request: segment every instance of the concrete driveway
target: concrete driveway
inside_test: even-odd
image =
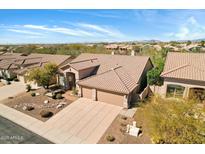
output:
[[[77,144],[81,143],[90,144],[94,144],[98,142],[101,137],[122,109],[121,107],[97,101],[93,101],[89,99],[84,98],[80,98],[74,102],[55,115],[55,116],[45,122],[40,121],[22,113],[10,108],[0,104],[0,115],[6,117],[12,121],[30,130],[54,143],[65,144],[71,143],[72,144]]]
[[[9,85],[6,85],[2,87],[0,87],[0,101],[8,98],[9,97],[13,97],[25,91],[25,84],[24,84],[20,82],[13,82]]]

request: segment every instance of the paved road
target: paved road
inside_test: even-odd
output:
[[[9,97],[13,97],[25,91],[25,85],[23,83],[19,82],[15,82],[9,85],[6,85],[2,87],[0,87],[0,101],[8,98]]]
[[[51,142],[41,137],[40,136],[33,133],[14,123],[0,116],[0,144],[51,144]]]

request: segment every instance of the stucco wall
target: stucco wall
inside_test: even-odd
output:
[[[166,78],[165,80],[164,78],[164,83],[162,87],[161,86],[161,91],[160,91],[162,96],[166,97],[167,87],[167,85],[171,84],[174,85],[179,85],[185,87],[184,96],[185,97],[187,97],[189,92],[189,88],[205,88],[205,82],[196,81],[177,79]]]
[[[82,97],[83,97],[91,99],[92,97],[92,89],[91,88],[83,87],[82,90],[82,95],[81,93]]]

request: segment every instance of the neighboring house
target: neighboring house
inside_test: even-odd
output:
[[[119,49],[119,45],[115,44],[109,44],[104,47],[108,50],[118,50]]]
[[[32,85],[35,89],[37,86],[34,82],[30,82],[26,81],[26,76],[29,70],[33,69],[34,68],[42,67],[47,63],[53,63],[59,66],[60,67],[70,62],[71,61],[71,57],[66,55],[60,55],[42,54],[31,54],[27,55],[20,53],[6,53],[2,55],[0,55],[0,76],[3,76],[5,73],[8,78],[12,78],[17,77],[20,81],[20,82],[32,84]]]
[[[163,72],[162,72],[161,76],[164,80],[164,84],[162,87],[161,93],[165,96],[170,97],[184,97],[182,98],[198,97],[205,100],[205,53],[185,53],[169,52],[167,56]]]
[[[61,67],[61,71],[62,73],[61,77],[68,89],[72,89],[73,87],[77,87],[79,96],[116,105],[121,106],[126,108],[130,107],[131,103],[143,89],[147,86],[147,82],[146,75],[147,71],[151,69],[153,66],[149,57],[143,56],[131,56],[96,54],[82,54],[79,56],[70,63]]]

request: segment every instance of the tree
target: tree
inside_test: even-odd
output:
[[[186,45],[188,46],[189,44],[190,46],[192,42],[190,40],[188,41],[187,41]]]
[[[203,39],[200,43],[203,48],[205,45],[205,41]]]
[[[169,50],[163,49],[162,48],[161,52],[156,55],[152,57],[152,60],[155,66],[154,68],[147,72],[147,83],[150,85],[156,85],[161,86],[163,83],[163,81],[161,77],[160,76],[161,72],[163,71],[165,58],[168,51]]]
[[[188,144],[199,143],[197,144],[205,143],[205,128],[204,115],[204,111],[201,106],[201,108],[197,107],[197,102],[193,100],[172,100],[164,99],[158,96],[154,96],[149,103],[145,104],[143,108],[143,115],[146,119],[149,135],[151,135],[152,141],[155,143],[181,144]]]
[[[152,70],[148,71],[147,76],[147,81],[149,85],[158,85],[158,86],[162,85],[163,82],[160,76],[161,72],[162,71],[157,68],[153,68]]]
[[[58,68],[56,64],[49,63],[47,64],[42,68],[36,68],[32,70],[28,73],[27,79],[30,81],[34,81],[39,85],[43,86],[44,88],[48,88],[52,79],[54,78],[58,70]]]

